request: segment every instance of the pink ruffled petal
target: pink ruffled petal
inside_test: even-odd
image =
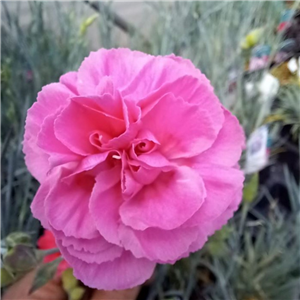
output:
[[[191,157],[197,155],[206,150],[213,144],[218,134],[219,126],[215,126],[216,123],[212,120],[208,112],[197,105],[190,104],[185,102],[181,99],[175,99],[172,94],[165,94],[147,115],[142,118],[143,128],[152,132],[161,145],[159,149],[166,158],[171,159],[186,157]],[[166,116],[168,116],[168,119],[166,123]]]
[[[180,227],[172,230],[164,230],[157,228],[150,228],[143,231],[133,230],[131,228],[121,225],[119,229],[120,238],[125,249],[131,251],[135,257],[144,257],[157,262],[165,262],[178,260],[182,255],[187,253],[190,247],[198,237],[199,229],[195,227],[193,228],[184,228]]]
[[[89,210],[89,206],[90,196],[95,182],[93,177],[82,175],[74,176],[72,184],[63,182],[62,178],[58,178],[56,184],[48,195],[45,201],[45,205],[46,215],[51,225],[54,229],[62,231],[67,236],[72,236],[76,238],[83,238],[90,239],[98,236],[99,234],[92,220]]]
[[[208,235],[209,235],[203,227],[202,224],[198,227],[198,235],[194,242],[190,244],[188,251],[181,256],[180,258],[186,257],[191,253],[198,251],[202,248],[207,241],[208,239]],[[170,263],[174,263],[177,261],[172,261],[174,262],[168,262]]]
[[[71,245],[72,246],[67,247],[68,252],[73,256],[74,256],[87,263],[92,264],[94,263],[99,264],[106,262],[112,261],[117,258],[121,256],[124,250],[120,247],[108,243],[109,246],[104,250],[100,252],[95,253],[91,253],[87,251],[77,250]]]
[[[206,165],[198,165],[197,168],[204,182],[207,196],[202,205],[200,209],[193,215],[191,219],[186,222],[185,226],[198,226],[204,222],[211,222],[223,213],[224,213],[231,203],[236,197],[237,193],[242,190],[244,178],[243,171],[233,168],[226,167],[210,164]],[[241,202],[241,198],[237,200]]]
[[[114,260],[100,264],[95,263],[89,264],[70,254],[68,250],[58,241],[58,245],[63,256],[72,267],[74,271],[74,276],[80,280],[86,285],[92,288],[107,290],[121,290],[131,288],[141,284],[151,277],[155,267],[155,263],[143,258],[137,259],[128,251],[124,251],[122,255]]]
[[[126,131],[118,136],[108,141],[104,146],[104,148],[111,149],[125,149],[129,147],[131,143],[135,138],[139,130],[139,123],[141,112],[139,107],[135,105],[135,103],[128,101],[123,101],[122,99],[122,103],[124,120],[126,127]]]
[[[197,251],[201,249],[207,241],[208,239],[208,235],[205,231],[204,228],[200,228],[202,227],[200,224],[198,231],[198,235],[194,242],[189,246],[189,248],[188,253],[192,253]]]
[[[68,72],[60,77],[60,83],[64,84],[68,89],[76,95],[78,95],[77,84],[77,72]]]
[[[49,229],[48,219],[47,218],[45,214],[45,200],[49,193],[51,188],[51,182],[52,180],[48,178],[48,180],[45,180],[41,185],[38,190],[31,204],[31,210],[34,217],[35,218],[39,220],[44,228]]]
[[[188,74],[192,76],[196,77],[200,79],[204,78],[206,79],[205,75],[201,73],[199,69],[195,67],[191,60],[178,56],[172,53],[172,54],[164,56],[178,63],[180,63],[180,65],[183,70],[184,67],[185,74]]]
[[[245,146],[245,138],[243,130],[238,121],[236,117],[234,116],[228,111],[224,109],[224,113],[225,119],[223,126],[219,133],[217,138],[213,145],[206,151],[200,154],[196,159],[197,162],[202,163],[210,163],[232,167],[236,165],[241,156],[242,150]]]
[[[118,91],[115,91],[114,94],[105,93],[100,96],[89,96],[87,97],[79,96],[72,98],[72,101],[76,102],[81,105],[90,109],[101,112],[104,116],[112,117],[112,119],[116,119],[116,121],[124,120],[122,104],[122,100]]]
[[[133,142],[134,143],[145,141],[145,140],[153,142],[155,144],[159,144],[158,140],[156,138],[152,133],[151,131],[143,129],[141,129],[137,134],[137,135]]]
[[[138,124],[134,123],[136,124],[131,124],[127,130],[123,133],[116,137],[110,140],[104,145],[103,146],[104,149],[122,149],[129,147],[129,146],[131,142],[134,138],[135,137],[138,130]]]
[[[140,71],[134,78],[125,88],[121,90],[122,96],[129,98],[136,102],[150,94],[159,89],[166,84],[176,81],[177,79],[186,75],[189,75],[198,79],[199,81],[206,77],[197,70],[194,65],[186,60],[181,58],[173,56],[152,56],[150,60],[143,67]]]
[[[187,167],[181,167],[176,170],[168,173],[163,173],[150,185],[144,186],[142,190],[132,198],[123,203],[120,208],[120,214],[122,222],[126,225],[138,230],[144,230],[150,227],[157,227],[163,229],[170,230],[178,227],[188,220],[201,206],[206,194],[203,182],[198,173]]]
[[[54,132],[54,122],[60,112],[58,112],[45,118],[43,123],[39,134],[37,138],[37,146],[43,150],[50,155],[49,161],[50,163],[50,167],[53,167],[63,163],[80,160],[79,159],[82,157],[72,152],[57,139]]]
[[[72,180],[73,176],[80,173],[92,170],[96,168],[91,174],[96,173],[102,170],[111,168],[114,165],[110,156],[114,154],[118,154],[118,151],[106,151],[108,152],[104,152],[91,155],[84,158],[78,163],[76,167],[74,167],[72,171],[64,180],[68,182],[69,178]]]
[[[122,172],[122,179],[121,184],[122,192],[122,196],[125,200],[128,199],[129,199],[136,195],[143,187],[143,183],[140,182],[135,179],[133,172],[129,168],[125,168]]]
[[[153,57],[144,53],[127,49],[118,48],[120,49],[109,49],[111,50],[101,49],[96,52],[91,52],[89,56],[82,62],[78,72],[78,89],[81,95],[96,95],[97,87],[104,76],[109,76],[111,79],[116,89],[120,89],[124,87],[139,73],[142,68],[149,60],[153,59]]]
[[[43,89],[38,93],[37,100],[33,105],[28,111],[27,116],[25,129],[26,131],[25,136],[25,140],[29,136],[33,137],[38,135],[41,125],[46,117],[55,113],[67,105],[68,105],[70,97],[75,96],[67,87],[60,83],[53,83],[43,87]]]
[[[41,184],[46,180],[47,176],[47,174],[50,168],[49,161],[49,155],[45,153],[39,148],[37,147],[36,142],[37,141],[29,140],[25,141],[24,139],[23,144],[23,151],[25,155],[25,162],[28,169],[32,176]]]
[[[242,189],[238,190],[234,196],[233,195],[232,201],[226,210],[219,216],[215,219],[210,221],[211,222],[206,222],[202,224],[203,228],[208,235],[213,235],[215,231],[222,229],[223,226],[227,224],[228,221],[232,218],[234,214],[238,209],[241,202],[242,196]]]
[[[49,167],[48,160],[49,156],[37,147],[37,137],[41,128],[41,125],[46,117],[53,114],[67,105],[71,96],[75,96],[73,92],[69,90],[66,86],[60,83],[51,83],[53,84],[46,85],[38,95],[37,100],[28,111],[26,121],[24,138],[23,147],[23,151],[25,155],[25,160],[27,167],[33,176],[41,183],[45,180]]]
[[[162,154],[158,151],[154,151],[150,153],[148,153],[142,154],[138,156],[132,151],[131,153],[133,158],[137,161],[141,163],[141,165],[146,166],[144,167],[162,168],[170,166],[172,166],[172,163]]]
[[[96,88],[96,95],[101,96],[107,94],[114,96],[116,92],[116,90],[113,81],[112,77],[108,76],[104,76],[100,79],[99,83]]]
[[[208,111],[211,117],[214,121],[216,127],[218,132],[222,126],[224,118],[221,104],[219,100],[213,91],[213,88],[210,84],[209,80],[202,74],[201,79],[193,77],[189,75],[185,75],[177,79],[174,82],[166,83],[160,88],[150,94],[144,98],[139,99],[138,104],[142,109],[142,115],[145,116],[160,100],[164,95],[169,93],[173,94],[175,98],[182,98],[186,102],[197,105],[202,109]]]
[[[54,234],[56,238],[60,240],[63,246],[67,248],[68,247],[72,246],[75,250],[80,251],[88,252],[91,253],[95,253],[93,254],[100,252],[107,250],[107,249],[112,246],[99,234],[96,238],[87,239],[83,238],[76,238],[71,236],[67,236],[61,231],[56,230],[52,227],[51,230]]]
[[[140,107],[135,104],[137,103],[135,103],[129,99],[122,99],[123,103],[123,113],[127,128],[128,126],[129,128],[129,124],[135,123],[139,121],[141,116],[141,111]]]
[[[150,184],[157,179],[157,178],[161,172],[161,171],[158,167],[157,169],[153,168],[147,169],[143,167],[139,167],[137,170],[133,170],[133,169],[129,171],[132,178],[134,180],[143,185],[147,185]],[[128,173],[125,173],[125,179],[127,182],[127,177]]]
[[[119,214],[118,210],[122,202],[121,187],[120,179],[121,173],[121,166],[117,166],[114,168],[106,171],[100,172],[96,178],[96,182],[91,196],[90,203],[90,212],[96,227],[102,236],[109,242],[120,246],[120,241],[118,235]]]
[[[109,133],[113,136],[118,136],[125,131],[124,121],[109,116],[99,110],[96,110],[94,101],[87,98],[80,97],[80,99],[73,98],[71,102],[62,112],[55,121],[55,134],[58,139],[73,152],[82,155],[88,155],[93,154],[99,151],[90,141],[89,137],[91,133],[98,129]]]

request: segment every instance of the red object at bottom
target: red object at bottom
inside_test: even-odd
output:
[[[38,239],[37,244],[39,249],[44,250],[48,250],[50,249],[57,248],[57,244],[56,243],[55,238],[52,232],[48,230],[45,230],[42,236]],[[60,276],[62,272],[66,269],[70,267],[68,263],[64,260],[62,261],[61,261],[57,269],[57,271],[56,276]],[[57,252],[59,253],[56,253],[45,256],[44,260],[44,264],[52,261],[61,256],[61,253]]]

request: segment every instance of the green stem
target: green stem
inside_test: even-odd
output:
[[[41,250],[40,249],[40,253],[44,254],[44,256],[50,255],[53,254],[58,253],[60,252],[58,248],[51,248],[53,249]]]

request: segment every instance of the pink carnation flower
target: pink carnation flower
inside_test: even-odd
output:
[[[71,72],[62,76],[59,82],[46,85],[38,95],[37,101],[28,112],[25,131],[24,146],[25,159],[29,170],[41,185],[33,201],[31,208],[34,216],[41,221],[42,225],[53,232],[62,255],[74,270],[74,275],[88,286],[99,289],[125,289],[141,284],[150,277],[157,263],[171,263],[201,248],[209,236],[224,225],[239,206],[244,176],[237,166],[244,143],[243,131],[236,118],[221,105],[206,77],[189,61],[173,55],[157,57],[126,49],[101,49],[85,59],[77,72]]]

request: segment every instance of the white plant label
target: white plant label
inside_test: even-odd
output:
[[[268,154],[267,144],[268,140],[268,126],[264,125],[255,130],[250,136],[247,142],[246,163],[245,173],[248,174],[254,173],[259,171],[264,168],[267,164],[269,155]]]

